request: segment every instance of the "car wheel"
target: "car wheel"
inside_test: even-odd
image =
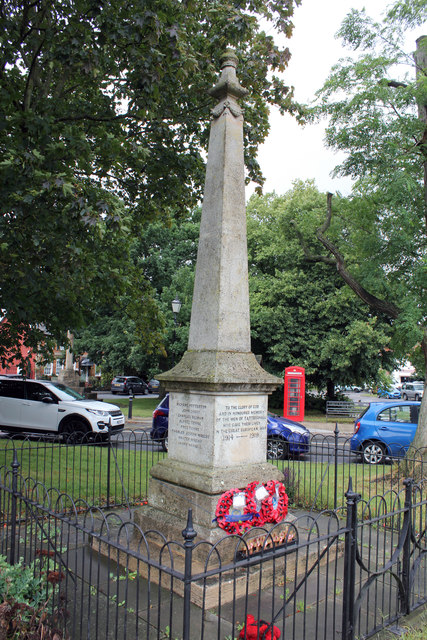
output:
[[[128,395],[133,395],[131,396],[135,395],[134,392],[134,391],[133,387],[129,387],[128,391]]]
[[[417,393],[414,398],[415,401],[419,401],[420,399],[420,397]]]
[[[162,440],[161,442],[162,450],[166,452],[168,451],[168,435],[166,435]]]
[[[143,393],[145,394],[143,395],[148,395],[150,392],[148,388],[146,387],[145,386]]]
[[[379,442],[368,442],[363,445],[362,454],[362,459],[364,463],[369,464],[379,464],[385,461],[385,448],[383,444]]]
[[[271,437],[267,439],[267,460],[282,460],[288,457],[289,447],[288,449],[288,444],[283,438],[277,437]]]
[[[408,398],[407,394],[404,393],[402,396],[403,400],[408,400]]]
[[[115,395],[117,394],[117,391],[111,391],[112,394]]]
[[[70,443],[80,443],[85,439],[86,435],[89,431],[88,425],[81,419],[77,418],[70,418],[62,425],[61,430],[62,437],[65,442]]]

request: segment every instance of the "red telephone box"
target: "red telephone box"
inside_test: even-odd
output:
[[[284,381],[284,405],[283,416],[294,421],[301,421],[304,419],[305,401],[305,368],[293,366],[285,368]]]

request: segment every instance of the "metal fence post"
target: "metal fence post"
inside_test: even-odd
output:
[[[338,471],[338,440],[339,434],[338,423],[335,423],[334,438],[335,452],[335,456],[334,479],[334,510],[338,509],[337,508],[337,493]]]
[[[128,414],[128,419],[132,419],[132,415],[133,401],[133,395],[130,395],[129,397]]]
[[[352,492],[352,479],[350,476],[349,481],[348,489],[345,495],[347,503],[347,512],[344,557],[344,577],[343,600],[342,627],[342,640],[354,640],[354,632],[355,622],[354,618],[355,590],[357,538],[357,504],[362,495]]]
[[[410,478],[404,480],[405,492],[405,501],[404,506],[405,512],[404,516],[403,529],[405,532],[405,537],[403,545],[402,562],[402,582],[403,590],[401,606],[403,615],[408,615],[410,612],[410,575],[411,553],[412,519],[412,494],[413,480]]]
[[[190,636],[190,616],[191,588],[192,584],[191,580],[192,574],[192,554],[194,546],[193,540],[197,536],[197,532],[193,529],[192,508],[189,508],[186,527],[182,532],[184,539],[185,556],[184,579],[183,617],[183,640],[189,640]]]
[[[110,477],[111,455],[111,423],[109,426],[108,432],[107,447],[108,445],[107,456],[107,503],[106,507],[109,508],[110,506],[110,489],[111,491],[110,484]]]
[[[12,502],[11,509],[11,543],[9,561],[9,565],[14,565],[15,561],[16,532],[17,507],[18,487],[18,472],[20,465],[18,461],[16,449],[14,448],[12,467],[12,494],[11,498]]]

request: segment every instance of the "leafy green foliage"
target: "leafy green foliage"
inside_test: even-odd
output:
[[[144,234],[133,240],[130,252],[135,274],[134,286],[129,296],[117,301],[114,309],[100,308],[96,320],[80,333],[74,344],[76,352],[87,351],[90,357],[112,374],[142,374],[149,378],[172,366],[173,361],[177,362],[187,347],[199,229],[201,210],[197,208],[178,221],[171,219],[167,226],[160,221],[149,223]],[[182,307],[175,325],[170,303],[176,296],[182,301]],[[145,285],[146,292],[141,292],[141,283]]]
[[[327,142],[330,147],[345,152],[346,158],[335,170],[338,174],[351,176],[357,180],[349,202],[336,204],[334,208],[334,224],[342,228],[335,238],[337,247],[346,260],[353,275],[370,292],[395,304],[401,310],[395,322],[393,347],[397,355],[418,361],[427,314],[426,209],[423,163],[427,160],[427,148],[425,142],[426,119],[419,116],[418,105],[424,104],[427,93],[426,71],[419,67],[417,77],[413,55],[402,48],[406,29],[423,23],[427,17],[427,8],[424,2],[399,0],[390,7],[383,23],[375,23],[362,11],[352,11],[344,21],[338,34],[350,48],[360,52],[358,59],[344,59],[333,68],[330,76],[318,94],[318,106],[311,112],[317,116],[328,115]]]
[[[305,366],[310,383],[323,388],[329,380],[342,385],[366,382],[375,379],[379,367],[392,364],[393,356],[387,348],[391,332],[390,324],[372,315],[343,284],[334,268],[308,260],[301,246],[300,235],[315,249],[312,233],[324,217],[325,197],[310,183],[295,183],[293,190],[281,197],[269,194],[262,197],[254,196],[248,206],[248,242],[252,337],[252,351],[263,356],[263,365],[280,376],[289,364]],[[142,273],[153,288],[159,314],[156,326],[168,353],[141,345],[134,329],[134,321],[124,308],[110,313],[104,310],[97,321],[81,334],[76,348],[87,350],[92,358],[115,373],[142,373],[150,377],[177,362],[187,346],[200,217],[200,210],[196,209],[179,222],[172,221],[167,229],[159,221],[149,225],[145,235],[135,240],[132,250],[137,272]],[[175,326],[170,303],[176,296],[182,301],[182,307]],[[341,229],[337,223],[336,234]]]
[[[13,565],[9,564],[4,556],[0,556],[0,636],[5,639],[11,639],[30,640],[41,637],[54,640],[60,640],[65,637],[57,626],[56,616],[49,612],[49,602],[57,587],[58,581],[62,580],[62,574],[57,571],[49,570],[48,566],[44,566],[43,576],[41,572],[41,563],[48,565],[49,561],[37,560],[26,566],[22,560]]]
[[[416,55],[405,49],[406,31],[426,22],[427,6],[424,1],[396,0],[389,8],[382,23],[375,23],[362,11],[352,11],[344,21],[339,34],[348,46],[359,53],[358,58],[342,60],[333,69],[323,88],[318,93],[318,104],[311,113],[315,116],[328,116],[327,142],[330,147],[346,152],[345,160],[335,169],[338,174],[351,176],[357,180],[347,209],[339,209],[342,227],[335,246],[340,253],[350,257],[349,268],[358,282],[377,297],[392,303],[398,313],[394,314],[392,347],[396,355],[416,363],[418,374],[425,376],[427,371],[427,128],[427,37],[419,38],[416,43]],[[414,446],[426,446],[427,428],[427,401],[424,395]]]
[[[263,197],[252,197],[248,205],[248,250],[249,254],[252,339],[252,351],[263,355],[264,366],[278,375],[282,375],[286,366],[296,365],[305,367],[308,381],[320,389],[331,383],[347,385],[374,380],[381,365],[392,365],[393,357],[387,346],[390,340],[390,325],[383,318],[374,316],[369,311],[346,286],[332,267],[310,259],[307,254],[314,245],[313,232],[321,223],[324,217],[326,197],[310,182],[296,182],[294,188],[283,196],[269,194]]]
[[[206,92],[214,83],[219,67],[219,58],[226,46],[234,46],[241,61],[239,72],[240,82],[251,90],[245,102],[246,142],[245,157],[250,178],[262,182],[255,151],[268,132],[268,106],[275,103],[283,111],[295,111],[290,89],[274,74],[285,69],[290,55],[259,28],[259,18],[266,18],[287,36],[291,36],[293,7],[300,0],[219,0],[207,3],[201,0],[155,0],[101,3],[84,0],[78,2],[37,0],[33,3],[4,2],[0,11],[1,37],[0,70],[0,309],[7,314],[8,323],[2,326],[0,356],[4,361],[20,339],[34,350],[47,331],[46,351],[53,342],[64,343],[67,329],[74,331],[89,323],[99,307],[115,308],[117,298],[130,292],[128,272],[131,239],[142,233],[148,220],[172,218],[176,213],[194,206],[201,194],[211,101]]]

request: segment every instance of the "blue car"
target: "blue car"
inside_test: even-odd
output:
[[[286,459],[289,456],[299,456],[309,451],[310,433],[304,425],[276,415],[268,413],[267,420],[267,459],[272,460]],[[151,440],[161,443],[163,450],[167,452],[168,446],[168,426],[169,404],[169,395],[167,394],[157,407],[153,413],[152,428],[150,432]]]
[[[377,464],[384,463],[387,457],[403,457],[414,437],[417,428],[421,403],[413,401],[397,401],[393,402],[372,402],[355,421],[354,433],[350,441],[351,451],[361,457],[362,461],[368,464]]]
[[[401,398],[401,394],[400,390],[395,388],[390,390],[382,389],[379,388],[377,392],[378,397],[381,398],[395,399],[399,399]]]

